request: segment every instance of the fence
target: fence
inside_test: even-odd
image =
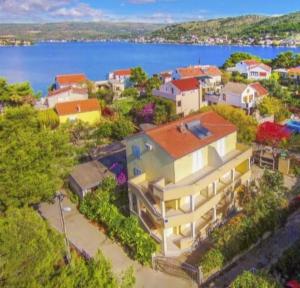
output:
[[[152,259],[152,265],[154,270],[157,270],[167,274],[185,279],[198,286],[202,283],[202,274],[198,267],[195,267],[187,263],[183,263],[173,258],[164,257],[160,256],[154,256]]]

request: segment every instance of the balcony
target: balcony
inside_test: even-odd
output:
[[[176,183],[165,183],[164,178],[150,183],[147,178],[145,173],[129,181],[129,188],[137,196],[144,207],[156,223],[163,227],[168,228],[187,223],[196,222],[215,207],[242,183],[249,179],[251,175],[249,168],[249,159],[252,153],[251,149],[242,145],[238,145],[237,149],[229,153],[219,160],[217,167],[211,166],[207,166],[200,171]],[[190,197],[194,199],[189,201]]]
[[[176,199],[187,196],[192,194],[196,194],[199,190],[204,189],[210,184],[214,182],[217,179],[221,178],[224,174],[232,169],[232,168],[237,166],[245,160],[250,158],[252,155],[252,149],[245,145],[237,144],[237,149],[227,154],[223,158],[219,157],[219,160],[215,163],[211,163],[211,165],[208,165],[202,169],[198,172],[191,175],[183,179],[176,183],[172,183],[168,184],[161,180],[158,182],[153,184],[153,191],[154,195],[164,201]]]

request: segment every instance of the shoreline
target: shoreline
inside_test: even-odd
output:
[[[143,42],[145,41],[138,41],[127,39],[129,40],[111,39],[99,40],[101,39],[97,40],[45,40],[37,41],[32,45],[27,45],[29,46],[33,46],[36,44],[55,44],[78,43],[125,43],[147,45],[147,44],[160,45],[176,45],[180,46],[181,45],[208,47],[254,47],[277,48],[288,48],[295,49],[300,48],[300,45],[271,45],[249,44],[245,44],[233,43],[229,44],[225,43],[220,44],[206,43],[193,43],[185,42],[187,43],[177,42],[167,42],[149,41]]]

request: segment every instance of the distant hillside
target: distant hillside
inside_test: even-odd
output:
[[[19,39],[23,39],[36,41],[43,40],[72,40],[74,39],[79,40],[86,39],[84,40],[107,39],[116,38],[129,39],[145,35],[163,27],[165,25],[142,23],[121,23],[99,22],[83,23],[70,22],[66,23],[59,23],[37,24],[0,24],[0,37],[7,36],[13,37]]]
[[[211,37],[219,37],[238,38],[242,39],[246,37],[251,37],[256,38],[263,37],[267,34],[271,36],[287,37],[291,35],[300,33],[300,12],[277,17],[269,17],[253,15],[215,19],[204,21],[197,21],[178,24],[168,26],[153,32],[151,35],[152,38],[160,37],[169,40],[177,41],[184,37],[185,38],[195,36],[199,39],[204,40]]]
[[[235,35],[239,33],[250,25],[257,23],[265,19],[265,17],[253,15],[247,16],[234,17],[227,18],[213,19],[205,21],[196,21],[179,24],[171,25],[158,30],[153,32],[151,36],[154,37],[160,37],[164,38],[168,40],[177,40],[182,37],[186,37],[187,34],[196,36],[204,39],[210,37],[215,37],[229,35]]]

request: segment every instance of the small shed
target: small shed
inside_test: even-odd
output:
[[[69,186],[71,190],[75,193],[82,199],[86,194],[95,190],[100,186],[103,180],[108,177],[115,177],[115,175],[110,172],[107,168],[98,161],[94,159],[94,161],[87,162],[76,166],[71,173],[69,177]]]

